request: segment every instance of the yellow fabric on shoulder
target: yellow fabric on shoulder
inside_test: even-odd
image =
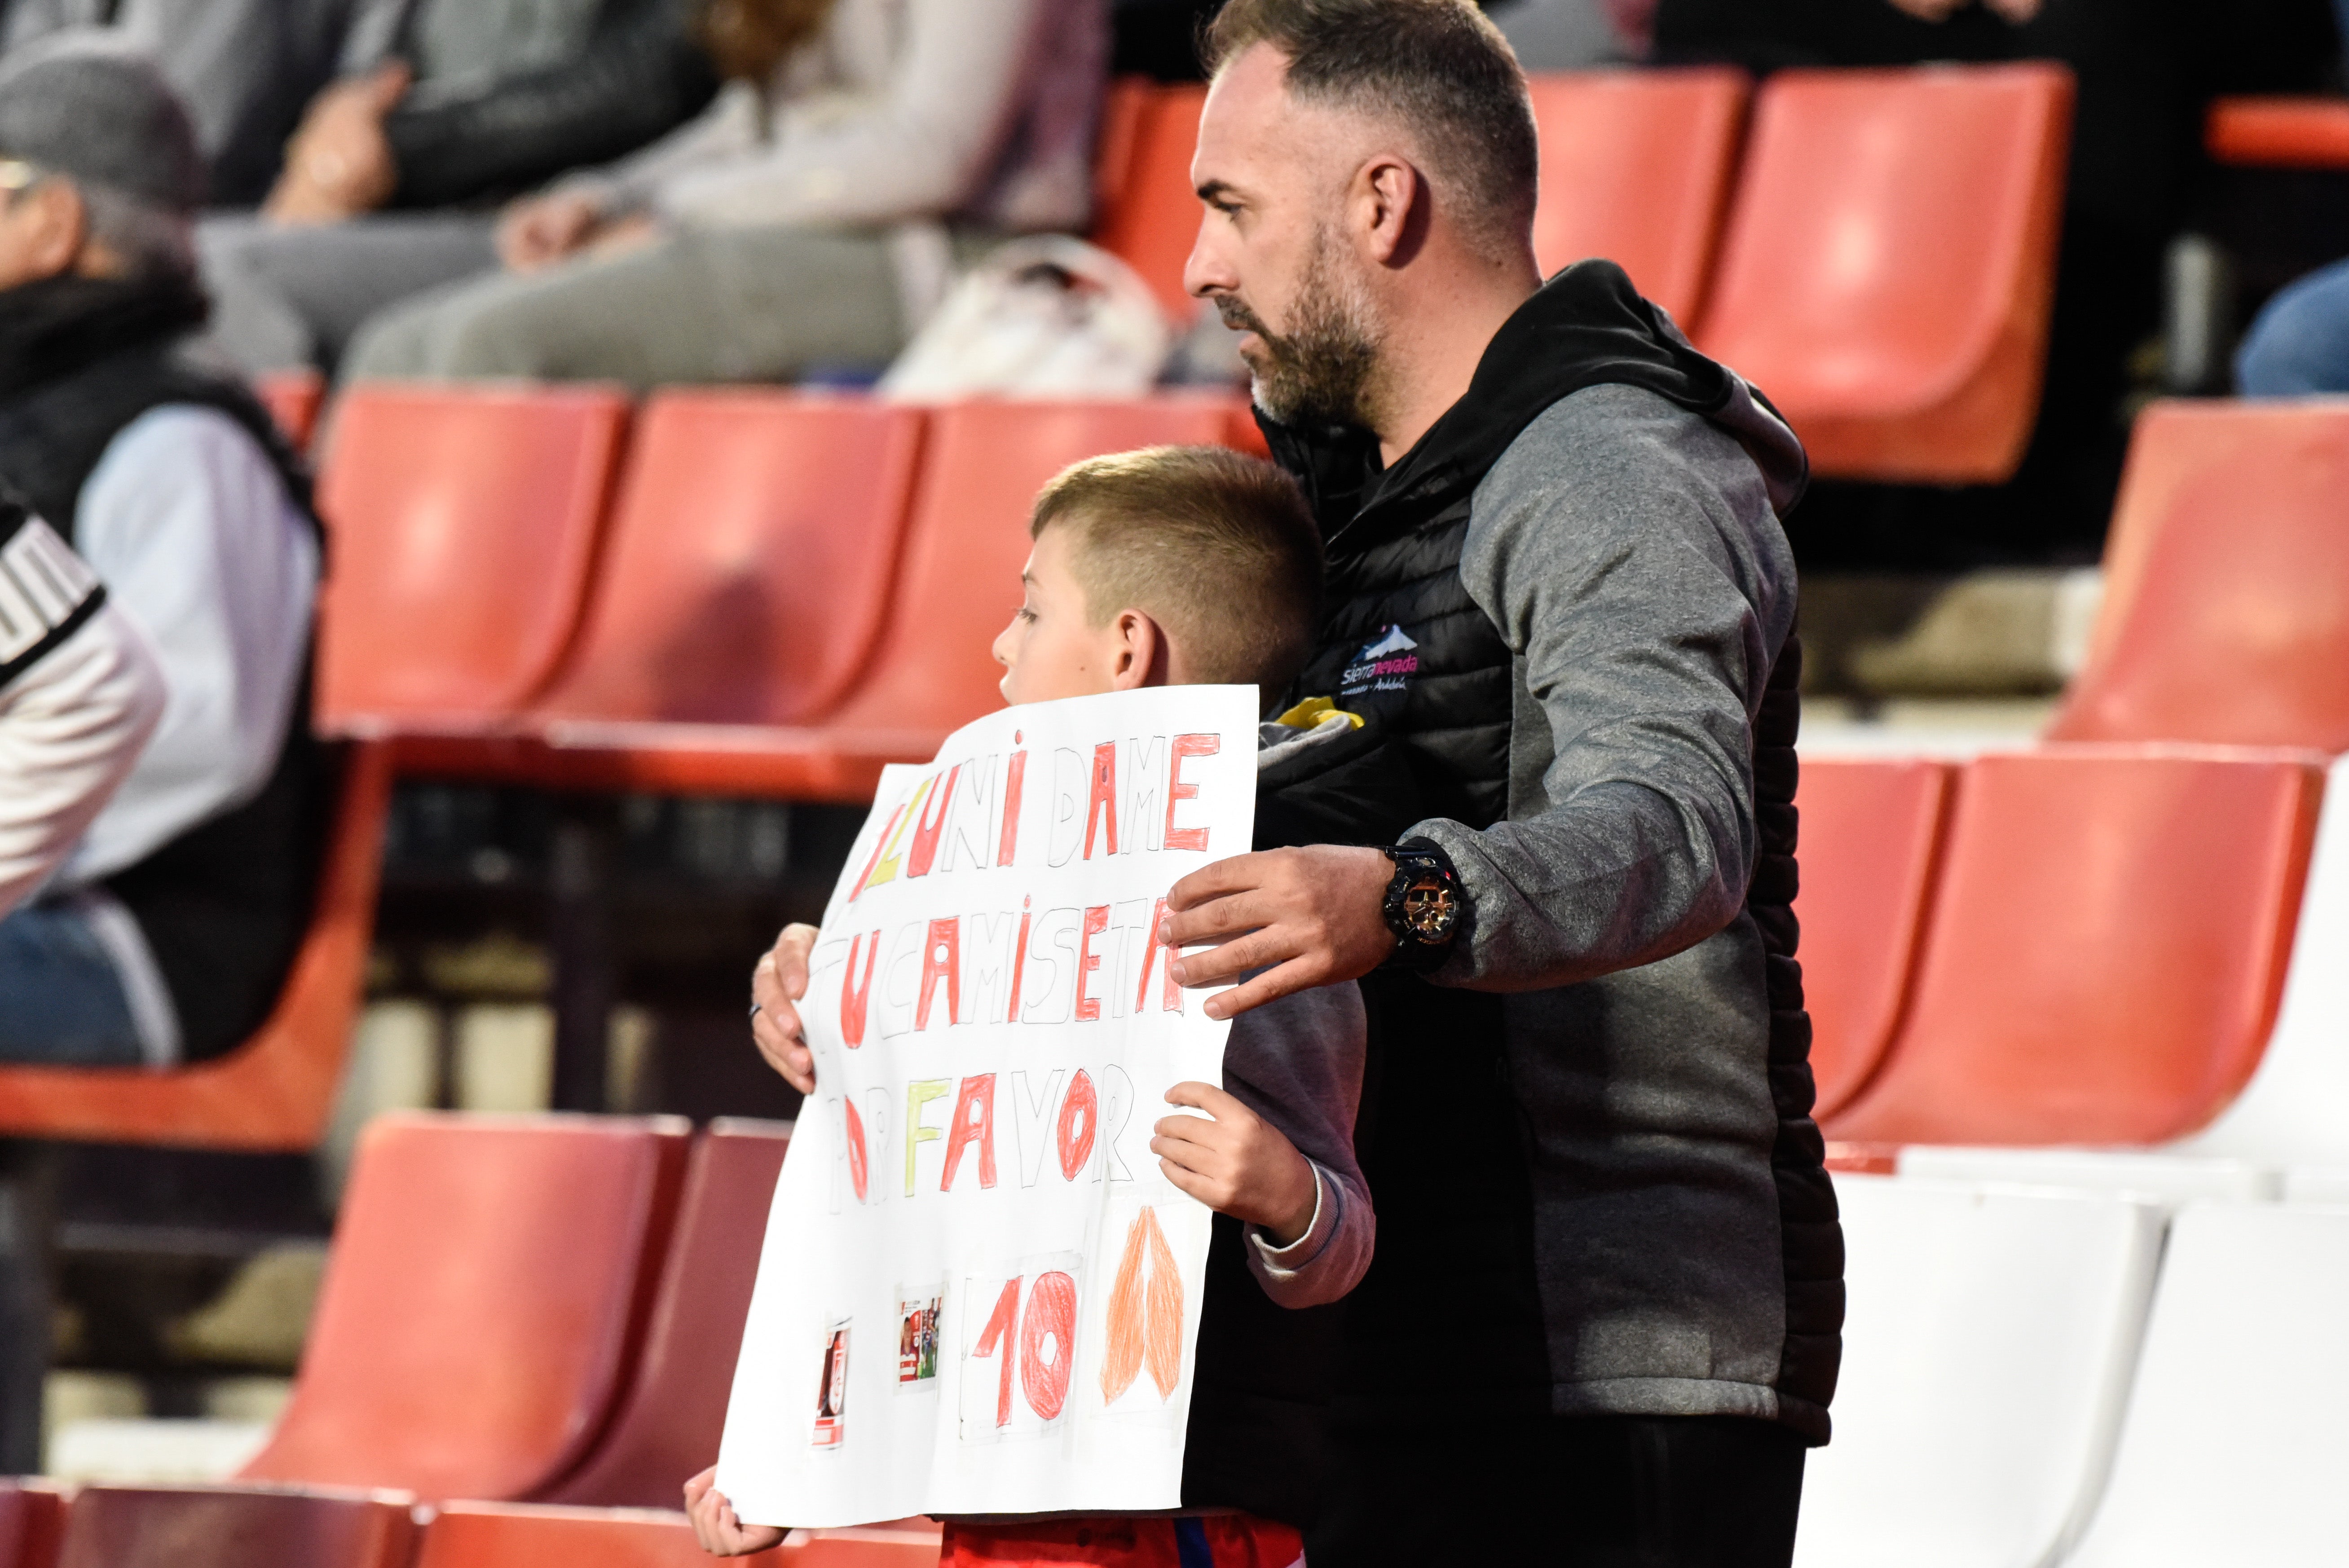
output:
[[[1305,699],[1279,716],[1274,722],[1285,727],[1309,729],[1317,727],[1329,714],[1337,713],[1348,719],[1351,727],[1361,728],[1365,721],[1358,715],[1338,709],[1332,698],[1324,696]]]

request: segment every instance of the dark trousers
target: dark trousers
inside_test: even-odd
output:
[[[1805,1455],[1804,1440],[1784,1426],[1739,1417],[1436,1417],[1341,1421],[1330,1450],[1330,1487],[1322,1519],[1307,1535],[1307,1559],[1313,1568],[1537,1563],[1569,1568],[1786,1568],[1793,1555]]]

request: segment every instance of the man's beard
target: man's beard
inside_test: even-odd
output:
[[[1377,376],[1381,339],[1359,293],[1338,279],[1326,233],[1319,238],[1299,281],[1291,313],[1291,331],[1278,335],[1237,296],[1219,294],[1214,301],[1226,327],[1255,333],[1259,346],[1242,355],[1251,372],[1254,400],[1265,413],[1282,424],[1343,424],[1377,428]]]

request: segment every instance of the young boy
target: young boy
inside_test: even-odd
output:
[[[1316,1507],[1324,1387],[1337,1333],[1329,1307],[1359,1282],[1371,1256],[1375,1219],[1352,1145],[1365,1050],[1362,1002],[1352,984],[1298,993],[1236,1019],[1225,1052],[1225,1089],[1190,1081],[1167,1091],[1168,1103],[1205,1115],[1174,1114],[1157,1122],[1151,1145],[1169,1180],[1216,1211],[1187,1434],[1180,1515],[948,1520],[941,1563],[997,1568],[1043,1563],[1167,1568],[1288,1568],[1301,1558],[1300,1529]],[[1293,677],[1312,624],[1322,570],[1319,537],[1294,482],[1271,465],[1223,449],[1157,448],[1080,462],[1050,481],[1035,501],[1022,605],[993,647],[1012,705],[1164,684],[1254,684],[1269,696]],[[687,1507],[704,1549],[727,1556],[775,1545],[782,1532],[741,1524],[708,1471],[686,1486]],[[1317,710],[1304,724],[1266,724],[1265,745],[1313,746],[1352,727]]]

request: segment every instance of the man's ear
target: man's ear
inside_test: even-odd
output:
[[[1350,193],[1354,230],[1369,262],[1381,267],[1406,264],[1423,239],[1426,222],[1426,185],[1414,166],[1398,153],[1381,153],[1365,161],[1356,172]]]
[[[1112,690],[1126,690],[1169,684],[1171,648],[1163,628],[1147,613],[1130,608],[1120,612],[1111,625],[1116,640],[1111,673]]]
[[[88,262],[87,208],[79,192],[67,179],[51,177],[19,200],[35,204],[33,231],[25,253],[27,272],[44,278],[72,271],[92,275]]]

